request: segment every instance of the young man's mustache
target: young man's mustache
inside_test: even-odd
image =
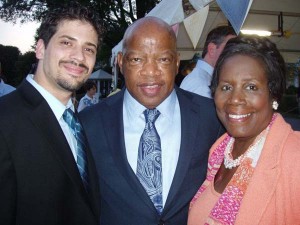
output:
[[[72,60],[73,61],[69,61],[61,60],[59,63],[59,64],[66,63],[72,64],[76,66],[78,66],[84,68],[88,71],[89,69],[86,65],[82,63],[78,63]]]

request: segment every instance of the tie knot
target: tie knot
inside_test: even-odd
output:
[[[156,108],[152,109],[147,109],[144,111],[144,115],[145,117],[146,123],[150,122],[151,123],[155,123],[156,119],[159,117],[160,113]]]
[[[64,111],[63,115],[63,119],[67,122],[65,123],[70,124],[71,122],[74,118],[74,112],[70,109],[72,108],[68,108]]]

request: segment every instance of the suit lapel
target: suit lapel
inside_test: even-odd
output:
[[[51,149],[58,160],[69,176],[75,184],[81,187],[82,183],[80,178],[78,174],[78,170],[73,156],[71,150],[57,121],[55,117],[52,112],[48,109],[45,108],[49,107],[47,103],[43,103],[36,108],[32,113],[30,117],[33,124],[38,128],[39,128],[44,135],[45,139],[49,144],[49,146],[52,146]],[[48,123],[45,123],[45,118],[47,118]]]
[[[194,149],[196,148],[194,141],[197,140],[197,131],[200,125],[200,124],[195,121],[199,121],[200,116],[198,110],[192,102],[191,99],[187,99],[181,92],[177,90],[177,95],[180,107],[181,119],[181,144],[179,156],[177,165],[174,177],[166,203],[163,214],[168,214],[172,215],[179,210],[179,207],[182,207],[182,203],[177,201],[176,196],[183,184],[184,179],[188,171],[193,154]]]
[[[128,161],[126,151],[124,136],[123,113],[123,106],[124,88],[119,96],[119,97],[116,101],[112,103],[108,103],[108,108],[106,109],[111,111],[104,114],[108,116],[103,119],[104,123],[104,127],[109,127],[107,135],[109,141],[108,146],[111,146],[111,151],[113,155],[115,160],[115,164],[119,171],[128,182],[128,184],[140,197],[145,204],[149,206],[152,210],[156,210],[148,195],[139,181],[131,167]]]
[[[31,106],[32,104],[32,110],[28,116],[30,120],[37,129],[39,129],[45,140],[56,158],[76,187],[80,188],[80,191],[88,203],[89,205],[88,197],[81,180],[78,169],[70,148],[62,130],[54,114],[46,101],[34,87],[25,80],[22,84],[19,89],[22,95]]]
[[[100,210],[98,205],[97,202],[100,198],[99,193],[99,186],[98,177],[95,166],[93,157],[90,148],[88,143],[88,145],[86,151],[87,156],[88,170],[89,175],[90,179],[89,180],[90,191],[88,194],[90,204],[91,202],[92,209],[97,218]],[[87,141],[87,136],[86,139]]]
[[[279,161],[282,150],[283,149],[279,147],[282,145],[282,140],[286,140],[288,133],[289,126],[283,125],[283,119],[278,116],[278,117],[273,125],[273,130],[272,127],[266,141],[261,155],[248,188],[244,197],[242,203],[236,222],[238,224],[245,224],[246,221],[251,221],[251,224],[260,224],[260,221],[272,198],[276,190],[276,186],[279,180],[280,176]]]

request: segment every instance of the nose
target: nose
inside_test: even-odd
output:
[[[85,60],[84,49],[80,46],[74,46],[74,47],[71,52],[71,56],[70,56],[73,60],[81,62]]]
[[[233,89],[230,96],[229,101],[232,104],[237,105],[244,104],[245,102],[245,93],[242,91],[238,89]]]
[[[142,76],[143,75],[150,76],[155,76],[160,75],[160,72],[159,67],[156,61],[152,59],[149,59],[144,62],[143,67],[141,71]]]

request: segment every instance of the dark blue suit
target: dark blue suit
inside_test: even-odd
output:
[[[176,89],[176,93],[178,98],[181,112],[181,125],[182,131],[181,144],[179,158],[175,174],[162,215],[158,215],[154,206],[146,192],[143,188],[129,164],[127,159],[124,139],[123,116],[123,102],[124,90],[100,103],[85,110],[80,114],[95,161],[99,176],[101,199],[101,225],[152,225],[159,224],[182,225],[186,224],[189,204],[190,201],[204,180],[206,175],[208,151],[211,146],[222,132],[221,126],[216,116],[213,100],[208,99],[180,89]]]

